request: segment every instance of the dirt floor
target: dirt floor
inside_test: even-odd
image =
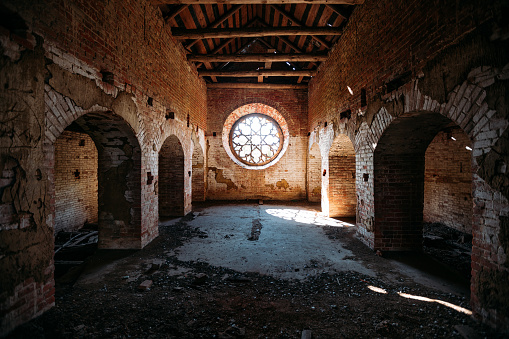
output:
[[[200,261],[182,261],[178,259],[178,249],[194,239],[207,239],[208,235],[204,230],[193,226],[193,216],[187,216],[178,220],[170,226],[160,227],[160,236],[141,251],[98,251],[82,265],[72,269],[57,279],[56,306],[48,312],[14,331],[8,338],[385,338],[503,338],[476,322],[468,313],[470,297],[461,292],[444,292],[443,288],[436,289],[412,278],[411,269],[401,273],[399,268],[405,265],[400,259],[435,262],[429,256],[377,255],[355,238],[355,228],[318,226],[331,241],[339,243],[354,254],[348,258],[376,271],[374,276],[351,271],[338,272],[323,270],[323,263],[317,260],[310,260],[305,269],[316,269],[315,274],[303,279],[284,279],[265,274],[241,272]],[[468,291],[468,282],[457,282]]]

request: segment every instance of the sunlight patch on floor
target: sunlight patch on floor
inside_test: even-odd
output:
[[[356,225],[350,223],[328,217],[318,212],[312,211],[303,210],[286,208],[271,208],[264,211],[272,216],[284,219],[289,221],[293,221],[304,224],[320,226],[343,227],[352,227]]]

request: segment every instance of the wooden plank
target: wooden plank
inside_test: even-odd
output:
[[[348,5],[352,5],[363,4],[365,0],[262,0],[264,1],[258,0],[148,0],[149,3],[153,5],[172,4],[214,4],[260,4],[261,1],[264,4],[283,4],[296,3],[294,4],[302,3],[331,4]]]
[[[216,28],[218,27],[225,21],[239,11],[243,6],[244,5],[237,5],[233,7],[229,10],[229,11],[222,15],[220,18],[210,25],[210,27],[205,27],[206,29],[211,28]],[[200,40],[195,40],[187,45],[186,44],[186,49],[190,48],[191,47],[199,41]]]
[[[288,36],[297,35],[301,36],[306,35],[342,35],[342,29],[335,27],[255,27],[250,27],[248,28],[218,28],[213,30],[205,28],[206,29],[192,29],[172,28],[172,35],[178,39],[197,39],[220,38],[243,37],[277,36]]]
[[[180,5],[180,6],[175,9],[175,10],[165,17],[164,18],[165,21],[168,22],[173,19],[178,15],[189,6],[187,5]]]
[[[332,3],[325,4],[330,8],[330,9],[336,13],[341,17],[345,19],[347,19],[347,15],[339,8],[335,6],[334,7]]]
[[[322,62],[327,59],[327,55],[321,54],[282,54],[267,53],[263,54],[259,54],[223,55],[225,54],[217,55],[212,54],[194,55],[188,55],[187,57],[188,61],[199,62],[269,62],[267,61],[276,62],[284,62],[288,61],[299,62]]]
[[[307,84],[279,84],[257,83],[210,83],[212,84],[207,84],[207,88],[214,89],[245,89],[243,88],[252,89],[307,89]]]
[[[282,16],[287,18],[288,20],[292,21],[292,25],[301,26],[305,26],[301,21],[296,18],[290,13],[286,12],[283,7],[275,5],[269,5],[275,10],[281,14]],[[329,43],[325,40],[322,38],[318,36],[312,36],[313,38],[319,42],[328,49],[332,48],[331,47]]]
[[[289,70],[282,70],[262,69],[264,70],[246,71],[218,71],[200,70],[199,73],[200,76],[206,76],[229,77],[242,77],[275,76],[289,77],[296,76],[315,76],[317,72],[316,70],[295,70],[297,71]]]
[[[270,70],[272,66],[272,62],[268,61],[266,63],[265,61],[264,68],[266,70]],[[258,76],[258,82],[263,82],[264,75],[262,74]],[[268,49],[267,52],[270,53],[275,53],[275,49]]]

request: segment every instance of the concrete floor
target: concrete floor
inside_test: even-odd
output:
[[[310,276],[331,272],[353,271],[370,276],[384,277],[392,281],[411,281],[449,293],[468,295],[468,285],[463,282],[458,283],[454,276],[421,256],[404,256],[404,260],[381,258],[377,257],[359,241],[350,237],[349,249],[345,248],[346,241],[339,239],[331,239],[325,234],[323,226],[348,228],[347,233],[352,235],[356,232],[353,221],[348,222],[326,217],[319,212],[319,206],[302,203],[281,204],[266,202],[262,205],[255,203],[231,203],[214,205],[209,203],[194,208],[194,219],[187,222],[190,227],[197,228],[209,236],[205,238],[195,237],[177,249],[175,253],[179,260],[205,262],[211,265],[229,268],[241,272],[254,272],[284,279],[303,279]],[[170,226],[179,219],[160,223],[162,227]]]

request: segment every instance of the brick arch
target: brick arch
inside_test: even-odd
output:
[[[389,138],[385,138],[387,130],[396,131],[398,125],[405,125],[405,121],[423,114],[434,118],[429,123],[435,126],[426,126],[422,124],[414,131],[406,133],[406,137],[401,137],[400,143],[405,138],[405,145],[411,145],[408,139],[423,133],[427,130],[429,141],[436,135],[440,124],[452,124],[461,128],[472,142],[472,153],[474,158],[489,153],[503,131],[507,130],[508,122],[495,111],[490,109],[485,99],[487,95],[485,88],[493,84],[503,70],[497,70],[487,67],[479,67],[472,70],[465,81],[449,93],[447,102],[440,103],[428,96],[421,93],[415,81],[402,87],[385,98],[386,104],[397,103],[403,108],[403,112],[396,117],[389,115],[384,107],[376,114],[370,127],[363,123],[357,136],[357,147],[365,147],[372,148],[374,152],[373,163],[375,168],[374,179],[380,176],[376,169],[379,165],[384,150],[390,148],[390,144],[399,143],[391,131]],[[377,240],[388,233],[380,234],[381,227],[376,226],[370,242],[367,235],[368,241],[372,247],[390,249],[384,243]],[[375,224],[384,218],[380,214],[383,209],[377,196],[377,183],[374,182],[374,206]],[[416,146],[414,154],[422,154],[429,143],[423,142]],[[472,196],[477,196],[477,190],[487,190],[486,184],[474,186]],[[473,219],[482,218],[482,214],[486,212],[482,209],[474,209]],[[410,236],[417,238],[413,241],[417,244],[420,230],[414,230]],[[476,229],[479,225],[473,224],[474,248],[476,240]],[[473,180],[477,179],[475,159],[473,165]],[[485,201],[478,201],[474,200],[474,205],[485,205]],[[399,152],[409,152],[408,147],[403,146]],[[412,203],[420,205],[422,201],[422,197]],[[414,194],[421,191],[421,187],[415,187]],[[415,217],[422,220],[422,211]],[[406,248],[416,248],[407,242]],[[410,220],[409,223],[418,223],[418,220]],[[424,162],[423,157],[419,156],[419,162]],[[366,139],[362,143],[361,132]],[[395,250],[399,245],[392,245]],[[393,151],[390,156],[396,156]]]
[[[158,187],[159,217],[172,217],[185,215],[185,164],[184,150],[180,141],[176,135],[169,135],[165,140],[159,152],[159,183]]]
[[[250,169],[261,170],[271,166],[279,161],[286,151],[288,147],[290,137],[288,124],[283,116],[279,111],[272,107],[261,103],[253,103],[251,104],[247,104],[237,108],[228,116],[223,126],[222,135],[222,141],[224,149],[228,155],[235,163],[244,168]],[[237,120],[246,115],[255,113],[258,113],[269,116],[279,124],[283,134],[283,146],[278,156],[274,160],[267,164],[262,166],[249,166],[239,161],[233,154],[230,148],[229,141],[229,137],[232,126]]]
[[[98,153],[98,212],[99,248],[142,248],[145,244],[142,238],[141,183],[141,148],[135,133],[127,121],[117,114],[103,107],[97,106],[84,110],[74,105],[72,100],[66,98],[51,90],[47,90],[45,95],[52,100],[46,100],[46,124],[45,143],[47,162],[47,168],[51,185],[50,194],[54,199],[54,142],[67,127],[71,126],[90,136],[96,145]],[[54,202],[50,210],[55,213]],[[149,229],[149,224],[144,226]]]
[[[173,120],[167,120],[160,126],[159,133],[154,138],[154,148],[160,155],[164,142],[170,137],[174,137],[178,139],[178,143],[183,151],[183,160],[184,186],[183,210],[180,214],[184,215],[192,211],[192,176],[187,175],[192,171],[192,158],[193,146],[191,129],[187,128],[180,122]],[[159,191],[161,180],[162,180],[158,169],[157,171],[158,189]]]
[[[424,188],[425,153],[429,144],[440,130],[451,123],[451,120],[437,113],[423,111],[404,114],[396,119],[387,127],[378,141],[374,154],[374,210],[375,214],[374,233],[374,248],[382,250],[419,250],[422,246],[422,232]]]
[[[223,112],[226,121],[231,114],[231,113],[243,108],[250,107],[253,105],[260,105],[269,107],[273,109],[279,113],[283,118],[286,122],[289,127],[293,125],[293,118],[292,114],[287,111],[279,102],[262,97],[257,97],[255,102],[252,98],[245,98],[227,106]]]

